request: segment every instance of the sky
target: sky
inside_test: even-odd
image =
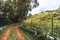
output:
[[[33,11],[29,12],[29,13],[34,14],[38,13],[42,11],[50,10],[54,10],[58,8],[60,5],[60,0],[36,0],[39,2],[39,6],[31,10]],[[5,1],[7,0],[3,0]]]
[[[31,10],[33,11],[29,12],[29,13],[34,14],[38,13],[42,11],[50,10],[54,10],[58,8],[60,5],[60,0],[38,0],[39,4],[39,6]]]

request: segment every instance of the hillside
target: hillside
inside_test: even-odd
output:
[[[59,30],[60,31],[60,11],[59,11],[60,9],[54,10],[53,11],[45,11],[45,12],[41,12],[31,16],[27,18],[27,20],[24,20],[24,22],[19,26],[22,27],[23,30],[27,31],[27,32],[29,32],[33,34],[33,33],[36,33],[34,35],[38,35],[39,36],[39,35],[46,35],[47,34],[51,35],[52,36],[60,38]],[[52,21],[53,21],[53,29],[52,29]],[[53,35],[52,32],[53,32]],[[53,19],[53,20],[52,20]],[[32,32],[33,32],[33,33]],[[59,34],[59,35],[58,35]]]
[[[53,19],[56,20],[60,20],[60,11],[58,10],[54,10],[52,11],[47,11],[38,13],[29,17],[26,21],[27,23],[27,21],[31,21],[32,19],[32,21],[37,20],[35,21],[40,20],[40,21],[43,20],[48,20],[46,19],[50,20],[52,17],[53,15]]]

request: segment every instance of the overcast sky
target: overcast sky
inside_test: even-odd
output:
[[[39,6],[35,8],[30,12],[29,13],[35,14],[41,12],[39,11],[51,10],[57,9],[60,5],[60,0],[38,0],[39,4]]]

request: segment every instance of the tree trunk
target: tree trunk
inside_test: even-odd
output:
[[[20,24],[21,23],[23,22],[23,18],[19,18],[18,20]]]
[[[18,18],[19,23],[22,23],[23,21],[23,1],[25,0],[18,0],[19,6],[19,20]]]

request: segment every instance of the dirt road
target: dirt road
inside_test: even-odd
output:
[[[9,36],[10,32],[12,28],[11,26],[10,26],[1,37],[1,40],[7,40]]]
[[[8,40],[8,38],[10,34],[11,29],[14,27],[15,27],[16,34],[19,40],[26,40],[26,39],[23,35],[23,34],[19,29],[19,25],[18,24],[16,25],[9,26],[9,27],[5,32],[0,38],[0,40]]]
[[[16,28],[15,28],[17,36],[18,36],[19,40],[26,40],[26,39],[23,35],[23,34],[19,29],[19,25],[16,25]]]

